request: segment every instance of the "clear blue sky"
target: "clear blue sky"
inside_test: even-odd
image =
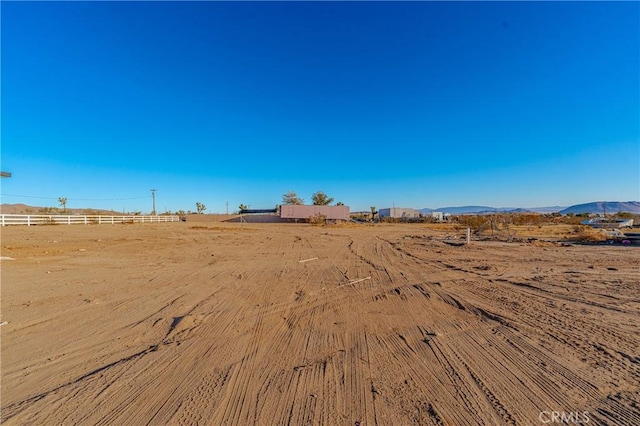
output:
[[[151,188],[156,188],[157,211],[194,210],[198,200],[212,212],[234,211],[241,202],[257,209],[274,207],[286,191],[293,190],[308,201],[318,189],[357,210],[395,206],[419,208],[470,205],[531,207],[574,204],[600,200],[627,201],[640,199],[640,2],[405,2],[399,3],[359,2],[1,2],[2,170],[14,173],[11,179],[2,179],[2,202],[57,207],[57,197],[68,197],[68,206],[151,211]]]

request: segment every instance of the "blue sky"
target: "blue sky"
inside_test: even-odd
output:
[[[620,201],[640,200],[640,2],[392,2],[1,2],[2,170],[14,173],[12,178],[2,180],[2,202],[56,207],[58,197],[68,197],[68,206],[151,211],[151,188],[155,188],[157,211],[195,210],[195,202],[203,202],[210,212],[234,211],[241,202],[255,208],[272,208],[289,189],[308,200],[319,189],[356,210],[401,206],[416,208],[473,205],[532,207],[575,204],[599,200]]]

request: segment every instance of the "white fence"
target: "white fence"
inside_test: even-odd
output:
[[[0,214],[1,226],[12,225],[50,225],[63,224],[67,225],[80,224],[86,225],[95,224],[111,224],[134,223],[151,223],[174,222],[180,221],[179,216],[164,215],[158,216],[143,216],[139,215],[119,216],[93,215],[37,215],[15,214]]]

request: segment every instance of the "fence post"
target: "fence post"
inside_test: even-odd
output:
[[[2,218],[2,226],[5,226],[5,217],[3,213]]]
[[[470,229],[471,228],[467,227],[466,234],[467,244],[470,244]]]
[[[68,216],[67,220],[67,224],[70,225],[71,225],[71,216]]]
[[[84,224],[87,225],[87,216],[84,216]]]
[[[111,216],[111,224],[114,224],[114,218],[115,217]]]

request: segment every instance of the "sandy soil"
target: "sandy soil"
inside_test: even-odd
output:
[[[214,425],[409,425],[542,424],[556,411],[590,424],[640,425],[640,252],[638,247],[565,245],[548,242],[514,243],[484,241],[458,247],[443,243],[443,234],[420,225],[391,225],[336,227],[270,224],[186,224],[13,227],[2,228],[2,255],[16,260],[2,260],[1,342],[2,424],[73,425],[209,424]]]

